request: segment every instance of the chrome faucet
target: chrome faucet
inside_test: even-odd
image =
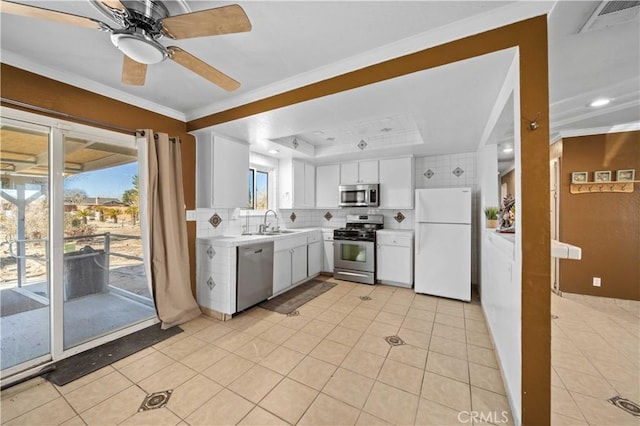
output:
[[[259,233],[266,233],[270,226],[270,223],[267,223],[267,216],[271,211],[275,217],[277,221],[277,224],[275,230],[279,230],[278,221],[278,217],[277,213],[273,210],[270,209],[265,212],[263,224],[260,225],[259,229]]]

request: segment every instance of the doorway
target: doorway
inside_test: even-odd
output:
[[[138,152],[135,137],[3,108],[1,118],[2,143],[0,147],[2,208],[0,218],[0,300],[2,304],[0,318],[2,381],[7,381],[34,368],[78,353],[158,322],[145,271],[141,228],[144,224],[139,215],[138,180]]]

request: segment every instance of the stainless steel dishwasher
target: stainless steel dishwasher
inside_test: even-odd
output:
[[[273,263],[274,245],[272,241],[270,242],[260,243],[237,247],[237,277],[236,300],[236,312],[239,312],[247,308],[263,301],[273,295]]]

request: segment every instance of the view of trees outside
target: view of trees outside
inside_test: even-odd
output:
[[[268,210],[268,174],[264,172],[256,171],[256,210]]]
[[[268,210],[268,173],[259,171],[254,169],[249,169],[249,199],[248,208],[256,210]]]
[[[119,278],[111,273],[110,284],[128,286],[127,290],[140,294],[148,294],[143,268],[141,261],[126,256],[143,257],[139,213],[139,186],[138,176],[134,174],[131,178],[131,187],[125,190],[119,199],[106,197],[90,197],[84,188],[68,188],[65,179],[64,198],[65,211],[64,218],[65,253],[72,253],[88,245],[96,250],[104,249],[106,232],[110,234],[109,242],[110,246],[108,251],[125,255],[125,257],[109,255],[110,272],[120,269],[124,272]],[[25,278],[28,283],[46,280],[47,268],[47,243],[49,236],[49,203],[45,185],[34,184],[27,187],[33,190],[41,190],[43,194],[27,205],[25,210],[26,250]],[[17,239],[18,225],[18,213],[16,205],[3,200],[0,218],[0,287],[11,286],[17,282],[17,263],[9,251],[9,244]],[[14,242],[13,247],[14,254],[17,249]]]

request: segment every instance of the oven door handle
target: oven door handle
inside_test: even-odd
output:
[[[366,277],[369,275],[364,274],[354,273],[352,272],[338,271],[339,274],[344,275],[360,277]]]

